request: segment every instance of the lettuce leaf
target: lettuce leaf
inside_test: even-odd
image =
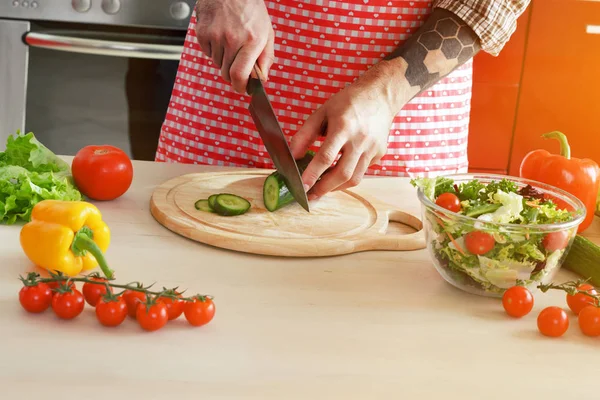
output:
[[[13,224],[19,220],[29,222],[33,206],[42,200],[50,199],[74,201],[81,200],[83,197],[73,182],[69,165],[37,140],[32,133],[22,135],[18,132],[16,137],[9,136],[5,151],[0,153],[0,224]]]

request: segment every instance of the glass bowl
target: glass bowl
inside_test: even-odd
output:
[[[552,280],[566,258],[577,232],[578,227],[585,217],[586,211],[584,204],[576,197],[565,191],[543,183],[522,178],[502,175],[476,173],[447,175],[442,177],[452,179],[457,186],[475,179],[485,184],[506,179],[515,183],[519,189],[529,185],[536,189],[556,203],[558,208],[566,209],[574,215],[570,221],[548,224],[495,223],[453,212],[439,206],[427,197],[422,188],[418,188],[418,197],[420,201],[428,252],[436,269],[446,281],[458,288],[470,293],[490,297],[501,297],[506,289],[519,284],[533,291],[541,283],[547,283]],[[481,231],[489,235],[470,235],[469,244],[477,243],[472,239],[476,236],[487,238],[489,247],[493,241],[493,249],[483,254],[474,254],[467,250],[465,244],[465,235],[473,231]],[[473,252],[480,253],[475,247],[471,245]],[[495,239],[490,242],[490,235]]]

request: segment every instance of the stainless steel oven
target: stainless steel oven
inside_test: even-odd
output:
[[[122,148],[134,159],[149,160],[153,159],[161,127],[171,94],[194,1],[156,0],[1,0],[0,5],[0,149],[4,148],[7,136],[18,131],[33,132],[39,140],[58,154],[73,155],[82,147],[89,144],[111,144]]]

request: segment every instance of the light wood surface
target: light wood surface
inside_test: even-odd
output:
[[[536,294],[534,311],[520,321],[506,317],[498,300],[469,295],[447,284],[434,269],[426,251],[373,251],[326,258],[297,258],[267,257],[216,248],[184,238],[159,225],[150,213],[150,199],[155,187],[168,180],[189,173],[223,170],[194,166],[134,162],[135,176],[131,190],[118,200],[97,204],[111,229],[113,240],[106,256],[122,282],[135,280],[215,295],[216,317],[209,325],[195,330],[179,319],[158,332],[145,333],[131,320],[117,329],[101,328],[89,306],[76,321],[58,321],[52,313],[31,316],[22,310],[16,297],[21,285],[17,278],[31,268],[18,243],[19,226],[0,227],[0,398],[57,400],[134,399],[445,399],[505,400],[510,399],[593,399],[597,397],[599,339],[585,338],[578,330],[575,318],[570,314],[571,327],[565,336],[556,340],[539,336],[535,317],[544,306],[565,305],[563,293]],[[355,191],[362,196],[377,192],[378,200],[418,215],[420,206],[407,179],[367,178]],[[586,235],[599,244],[600,224],[596,220]],[[566,271],[559,271],[557,282],[575,277]]]
[[[369,250],[416,250],[425,248],[423,225],[419,217],[366,197],[356,194],[349,190],[334,192],[311,205],[311,213],[306,212],[298,203],[290,204],[274,212],[267,211],[262,200],[263,184],[270,171],[243,171],[239,172],[189,174],[172,179],[162,184],[154,191],[151,201],[151,212],[158,222],[175,232],[196,241],[231,250],[265,255],[295,257],[318,257],[338,255]],[[247,199],[252,205],[246,214],[235,216],[224,216],[195,209],[195,201],[220,193],[231,193]],[[418,231],[410,234],[386,234],[390,219],[408,225]],[[405,192],[403,201],[408,200],[414,194]]]

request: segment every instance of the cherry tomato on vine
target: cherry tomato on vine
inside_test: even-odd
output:
[[[215,306],[213,302],[210,298],[204,298],[202,299],[196,298],[191,302],[187,301],[184,307],[184,312],[186,320],[193,326],[200,326],[204,325],[208,323],[213,319],[215,312]]]
[[[167,309],[168,317],[169,320],[173,320],[179,317],[183,313],[184,307],[184,300],[176,300],[172,298],[168,297],[159,297],[158,302],[161,302],[166,305]],[[177,294],[179,298],[182,295]]]
[[[590,305],[597,305],[597,301],[591,297],[585,295],[585,294],[578,293],[574,295],[566,294],[566,300],[569,307],[575,314],[579,315],[580,311],[584,308]],[[578,290],[586,292],[592,295],[597,295],[598,293],[592,285],[588,284],[582,284],[578,286]]]
[[[495,245],[495,241],[494,237],[490,234],[484,232],[478,231],[473,231],[466,234],[464,238],[466,248],[470,253],[478,255],[483,255],[487,253],[493,249]]]
[[[560,337],[569,329],[569,321],[567,313],[562,308],[554,306],[550,306],[542,310],[538,316],[537,321],[538,329],[543,335],[551,337]]]
[[[544,247],[547,251],[551,252],[564,249],[567,245],[569,241],[569,231],[557,231],[555,232],[550,232],[543,238],[542,243]]]
[[[592,305],[588,305],[581,310],[578,316],[578,324],[582,333],[588,336],[600,336],[600,308]]]
[[[145,301],[145,294],[142,292],[127,289],[122,295],[127,306],[128,314],[131,318],[136,318],[138,304]]]
[[[503,307],[509,316],[520,318],[530,313],[533,307],[534,303],[534,298],[530,291],[526,288],[521,286],[515,286],[506,290],[502,298]]]
[[[19,293],[19,299],[20,303],[25,310],[31,313],[40,313],[46,310],[50,307],[52,300],[52,292],[49,286],[45,283],[40,282],[33,286],[23,286]]]
[[[65,281],[61,281],[49,282],[47,283],[50,288],[52,291],[52,296],[56,295],[56,291],[60,286],[64,286],[66,283],[66,279]],[[69,285],[68,286],[73,289],[76,289],[76,285],[74,281],[69,281]]]
[[[461,206],[459,198],[455,194],[448,192],[442,194],[436,199],[435,203],[439,206],[454,212],[458,212],[461,210]]]
[[[115,327],[119,325],[124,321],[128,314],[127,305],[124,299],[120,296],[116,299],[106,299],[102,296],[96,305],[96,317],[101,324],[108,327]]]
[[[153,304],[148,307],[145,303],[139,303],[137,307],[136,318],[140,326],[147,331],[155,331],[165,326],[168,321],[168,314],[166,305],[163,303],[157,303]]]
[[[83,311],[85,303],[84,301],[84,297],[81,292],[76,289],[71,289],[71,292],[57,293],[52,300],[52,308],[57,316],[63,319],[72,319],[78,316]]]
[[[87,282],[85,282],[82,288],[82,292],[87,303],[92,306],[95,307],[98,302],[107,292],[106,284],[102,283],[108,281],[104,278],[93,277],[91,280],[101,283],[96,284]],[[110,288],[110,292],[113,292],[112,288]]]

